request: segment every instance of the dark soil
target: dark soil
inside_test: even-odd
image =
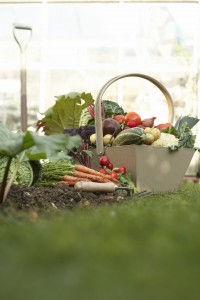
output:
[[[46,187],[32,187],[26,188],[15,185],[13,185],[11,189],[5,202],[2,207],[3,208],[13,207],[20,210],[38,210],[47,211],[50,209],[73,209],[76,207],[96,207],[100,205],[109,205],[123,201],[129,198],[126,191],[120,191],[112,193],[98,193],[100,192],[93,193],[79,192],[74,190],[73,188],[66,185],[54,185]]]
[[[81,192],[75,191],[73,187],[70,187],[66,185],[53,185],[46,187],[34,187],[34,186],[27,188],[21,186],[13,185],[4,204],[0,206],[0,211],[9,208],[13,208],[17,210],[28,211],[34,210],[47,212],[51,210],[68,209],[72,210],[77,207],[94,208],[103,205],[111,205],[126,201],[130,198],[126,191],[117,191],[113,193],[104,193],[100,192],[92,193]],[[199,178],[191,178],[185,177],[182,182],[188,182],[199,183]]]

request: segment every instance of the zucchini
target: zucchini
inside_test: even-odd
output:
[[[144,129],[139,127],[132,127],[134,128],[126,129],[124,130],[119,133],[116,137],[113,143],[112,142],[112,146],[116,146],[127,145],[133,144],[140,145],[144,143],[146,139],[146,133]]]

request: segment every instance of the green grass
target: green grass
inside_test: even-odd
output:
[[[28,214],[11,212],[6,216],[0,213],[0,299],[5,300],[41,299],[46,300],[78,299],[95,300],[180,300],[191,300],[200,298],[199,286],[200,276],[200,184],[183,184],[178,193],[170,193],[138,198],[118,205],[101,207],[97,209],[78,209],[74,212],[68,211],[63,211],[40,216],[38,220],[32,222]]]

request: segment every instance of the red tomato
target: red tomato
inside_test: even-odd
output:
[[[118,178],[118,174],[115,172],[113,171],[109,173],[109,175],[116,179]]]
[[[99,160],[100,165],[103,166],[108,166],[110,162],[109,158],[106,156],[101,156]]]
[[[125,121],[125,116],[123,115],[117,115],[113,117],[113,119],[120,123],[126,122]]]
[[[130,112],[125,115],[125,120],[126,124],[131,120],[135,121],[136,125],[135,127],[136,127],[141,124],[141,119],[140,115],[135,112]]]
[[[129,127],[132,128],[137,126],[136,122],[134,121],[136,120],[130,120],[125,124]]]
[[[118,173],[122,173],[125,174],[126,172],[126,167],[122,166],[118,167],[119,168],[115,171]]]
[[[107,174],[106,170],[102,168],[100,168],[99,171],[100,172],[104,174]]]
[[[113,169],[113,164],[111,163],[109,163],[107,167],[111,170]]]
[[[170,123],[163,123],[161,124],[160,124],[156,126],[159,130],[163,130],[168,128],[169,127],[174,126]]]

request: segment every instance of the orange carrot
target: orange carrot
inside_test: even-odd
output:
[[[90,179],[90,180],[95,182],[104,183],[111,182],[111,180],[104,178],[100,176],[90,174],[78,171],[76,171],[73,173],[73,177],[74,176],[81,178],[85,178]]]
[[[63,177],[63,181],[70,182],[75,182],[73,183],[80,181],[92,181],[89,179],[85,178],[81,178],[73,176],[66,175]]]
[[[78,171],[83,172],[87,174],[91,174],[97,176],[99,176],[103,178],[107,179],[116,183],[116,184],[120,182],[119,181],[108,174],[104,174],[95,170],[94,170],[82,165],[75,165],[75,170]]]

